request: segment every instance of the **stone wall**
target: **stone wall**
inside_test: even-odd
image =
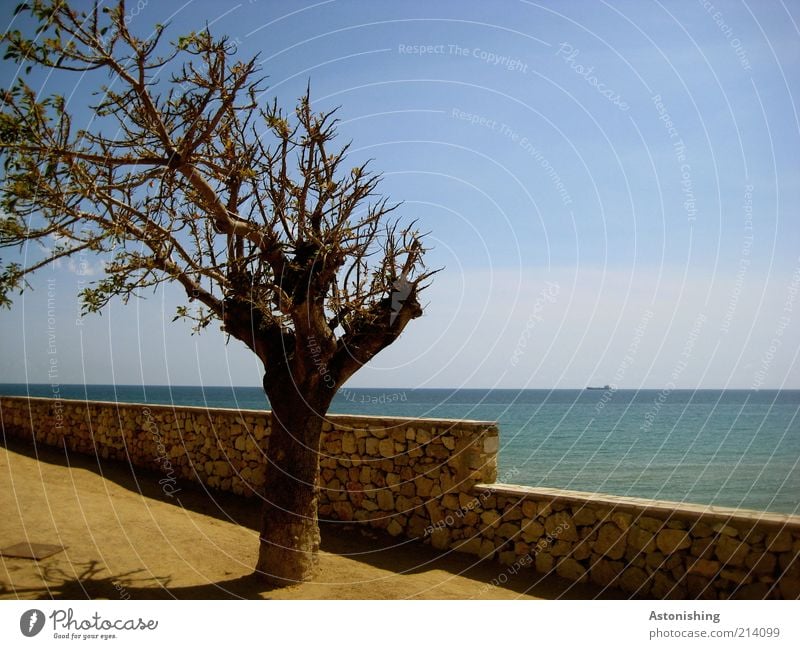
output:
[[[499,561],[497,578],[484,589],[501,584],[520,569],[557,574],[569,580],[619,588],[635,596],[661,598],[799,598],[800,589],[800,517],[495,483],[499,442],[497,426],[491,422],[330,415],[325,423],[322,443],[320,519],[359,521],[397,536],[421,539],[441,550],[455,550]],[[58,400],[0,396],[0,416],[4,434],[124,461],[159,472],[155,476],[168,496],[197,480],[209,487],[248,496],[256,495],[264,479],[264,449],[270,430],[269,412]]]
[[[212,488],[249,496],[257,495],[263,483],[266,462],[264,454],[270,431],[270,413],[265,411],[60,400],[42,398],[0,397],[0,413],[4,434],[58,446],[66,445],[70,450],[125,461],[160,473],[159,481],[168,495],[196,480]],[[394,534],[421,535],[432,522],[423,505],[447,492],[470,492],[477,483],[495,481],[499,430],[493,422],[329,415],[324,425],[321,446],[321,480],[320,519],[367,521]]]
[[[800,517],[785,515],[552,489],[488,483],[475,487],[477,522],[467,526],[463,516],[467,551],[486,556],[494,554],[507,569],[499,573],[496,582],[500,586],[512,571],[529,565],[542,574],[553,572],[570,580],[617,588],[636,596],[655,598],[739,598],[752,599],[775,598],[796,599],[800,597]]]

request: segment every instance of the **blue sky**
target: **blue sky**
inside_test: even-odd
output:
[[[259,53],[270,86],[263,98],[291,106],[310,79],[317,108],[339,107],[341,141],[353,140],[352,162],[370,158],[385,175],[383,190],[432,233],[431,265],[446,266],[429,292],[427,315],[411,324],[402,338],[350,381],[353,386],[418,387],[573,387],[610,383],[624,388],[800,387],[797,358],[800,347],[800,124],[797,105],[800,7],[797,2],[379,2],[331,0],[327,2],[149,2],[128,3],[131,28],[146,36],[155,24],[169,19],[171,37],[211,24],[212,32],[236,38],[243,58]],[[1,381],[47,382],[52,359],[47,321],[48,279],[54,298],[58,377],[62,383],[259,384],[262,369],[245,348],[216,331],[190,337],[188,324],[171,322],[180,294],[171,288],[78,322],[77,284],[97,277],[100,259],[40,271],[30,291],[0,315]],[[72,90],[71,107],[84,117],[92,85],[73,77],[43,81],[45,89]],[[1,74],[6,86],[18,71],[6,63]],[[4,8],[0,23],[10,25],[10,9]]]

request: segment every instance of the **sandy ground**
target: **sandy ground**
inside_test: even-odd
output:
[[[573,585],[558,578],[542,578],[529,570],[510,576],[504,587],[485,587],[506,569],[496,562],[477,562],[475,557],[453,552],[440,553],[418,542],[396,539],[354,525],[324,524],[320,575],[311,583],[270,590],[252,576],[257,550],[258,502],[223,494],[202,492],[180,483],[181,491],[171,498],[163,493],[157,481],[161,476],[123,465],[44,447],[35,448],[12,440],[0,449],[0,549],[22,541],[64,545],[67,550],[40,561],[0,557],[0,598],[214,599],[219,598],[342,599],[456,599],[567,598],[622,597],[620,593]]]

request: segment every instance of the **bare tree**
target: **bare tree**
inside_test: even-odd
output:
[[[352,374],[398,338],[408,323],[422,314],[419,297],[432,273],[424,267],[422,238],[412,222],[405,227],[392,213],[396,208],[376,193],[380,177],[363,165],[345,169],[347,146],[335,148],[335,115],[312,111],[308,91],[289,116],[275,102],[259,107],[264,85],[255,60],[235,61],[235,47],[225,38],[215,40],[207,30],[162,43],[165,27],[158,24],[148,38],[137,37],[127,27],[125,3],[81,13],[60,0],[34,0],[16,9],[37,24],[36,34],[5,33],[6,55],[28,70],[43,68],[76,75],[102,73],[88,128],[74,130],[68,102],[58,94],[41,99],[22,77],[1,96],[0,145],[5,172],[1,193],[0,247],[19,249],[36,240],[49,244],[44,258],[27,266],[6,260],[0,278],[0,304],[8,306],[12,292],[26,288],[25,276],[58,259],[88,250],[107,257],[104,277],[81,293],[86,312],[100,311],[114,296],[126,300],[164,282],[178,282],[185,290],[187,301],[176,316],[191,319],[198,330],[218,320],[226,333],[247,345],[264,364],[263,386],[272,407],[272,430],[268,445],[263,522],[257,570],[271,582],[284,583],[308,579],[317,564],[319,468],[318,455],[323,418],[336,392]]]

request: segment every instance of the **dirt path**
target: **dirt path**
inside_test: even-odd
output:
[[[530,571],[510,577],[504,588],[485,587],[505,569],[495,562],[477,563],[474,557],[456,553],[443,554],[417,542],[402,541],[352,525],[324,525],[320,575],[313,582],[282,589],[267,589],[252,577],[257,548],[258,503],[227,495],[184,489],[173,498],[165,496],[157,482],[158,476],[117,463],[105,462],[52,449],[11,442],[0,449],[0,549],[21,541],[66,545],[66,550],[41,561],[0,557],[0,598],[206,599],[211,598],[362,599],[442,598],[597,598],[599,590],[586,586],[577,587],[557,578],[541,579]],[[620,593],[606,592],[604,597],[619,597]]]

